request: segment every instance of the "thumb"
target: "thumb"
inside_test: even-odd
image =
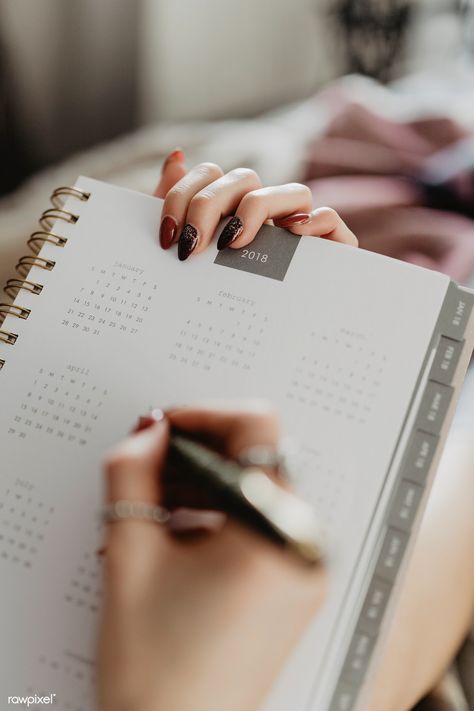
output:
[[[164,198],[169,190],[183,177],[186,175],[185,158],[184,152],[179,148],[177,148],[168,155],[163,164],[160,179],[153,195],[157,197]]]

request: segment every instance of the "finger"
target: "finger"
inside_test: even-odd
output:
[[[233,213],[246,193],[261,187],[261,181],[255,171],[245,168],[239,168],[229,172],[194,195],[189,204],[186,216],[186,223],[178,245],[178,255],[181,260],[187,259],[191,253],[197,254],[207,248],[222,216]],[[191,229],[196,236],[196,240],[188,248],[187,234]]]
[[[276,447],[279,441],[280,431],[279,421],[271,407],[264,401],[258,400],[229,403],[229,409],[223,407],[221,403],[215,406],[209,405],[176,409],[168,411],[167,416],[171,426],[198,436],[211,444],[224,454],[231,457],[237,457],[244,449],[258,445]]]
[[[308,214],[293,214],[279,220],[273,220],[276,226],[283,227],[295,234],[299,235],[316,236],[353,246],[358,246],[358,241],[355,235],[348,227],[336,211],[328,207],[321,207]]]
[[[106,499],[108,503],[115,503],[122,500],[142,502],[153,504],[158,504],[160,500],[160,493],[159,474],[166,454],[168,442],[168,424],[164,418],[145,429],[129,437],[110,452],[105,461],[106,489]]]
[[[220,532],[227,521],[227,515],[221,511],[211,510],[204,510],[192,509],[181,507],[172,511],[168,529],[174,534],[180,535],[202,533],[215,533]]]
[[[167,192],[162,209],[162,218],[160,228],[160,243],[163,249],[167,249],[176,242],[184,226],[187,210],[190,202],[194,195],[216,180],[223,176],[223,170],[214,163],[201,163],[186,174]],[[194,236],[192,232],[188,230],[188,242],[192,244]]]
[[[170,189],[186,174],[185,159],[184,153],[181,149],[177,148],[167,156],[163,164],[160,179],[157,186],[154,191],[153,195],[157,197],[164,198]]]
[[[168,435],[168,425],[164,418],[149,427],[131,436],[113,450],[108,456],[105,463],[106,479],[106,496],[109,503],[120,501],[133,501],[155,505],[160,501],[159,474],[167,451]],[[140,595],[141,583],[150,573],[158,558],[159,552],[168,546],[169,540],[164,527],[152,521],[133,518],[125,518],[107,526],[105,545],[105,566],[104,570],[106,587],[110,586],[116,600],[129,604]]]
[[[309,213],[312,205],[312,196],[308,186],[296,183],[292,183],[284,185],[264,188],[249,191],[243,198],[235,211],[235,215],[223,229],[216,245],[220,250],[230,246],[237,248],[245,246],[251,242],[264,222],[269,219],[281,217],[297,211]]]

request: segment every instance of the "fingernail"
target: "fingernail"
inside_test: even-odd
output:
[[[176,239],[177,223],[175,219],[169,216],[165,216],[161,222],[159,233],[159,239],[162,249],[169,249]]]
[[[222,250],[228,246],[236,240],[241,234],[243,230],[243,224],[242,220],[238,217],[234,215],[228,222],[222,231],[219,237],[217,244],[217,249]]]
[[[133,430],[133,433],[137,433],[149,428],[158,422],[164,419],[165,416],[163,411],[158,408],[154,408],[150,414],[144,416],[140,416]]]
[[[105,555],[106,551],[106,547],[104,546],[96,550],[96,554],[98,557],[102,557]]]
[[[168,154],[162,166],[162,173],[170,163],[175,161],[179,161],[184,162],[185,158],[184,151],[180,148],[175,148],[172,152]]]
[[[282,227],[284,228],[290,226],[298,224],[305,224],[309,222],[311,218],[311,215],[307,213],[297,213],[281,218],[274,218],[274,222],[275,226]]]
[[[178,247],[178,257],[180,261],[186,260],[194,250],[198,242],[198,233],[195,227],[190,224],[186,224],[179,238]]]
[[[151,417],[154,421],[155,423],[161,421],[166,418],[165,417],[165,413],[159,408],[154,408],[151,413]]]
[[[222,512],[211,510],[206,510],[183,508],[178,508],[172,512],[169,524],[169,528],[172,533],[180,533],[194,531],[206,531],[213,532],[220,531],[223,527],[227,520],[227,516]]]
[[[134,434],[142,431],[148,428],[154,424],[154,419],[149,415],[145,416],[140,416],[137,422],[132,431]]]

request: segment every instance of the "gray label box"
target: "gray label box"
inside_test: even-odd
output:
[[[375,639],[364,632],[356,632],[351,643],[346,659],[342,673],[342,680],[359,685],[363,680],[368,667],[375,644]]]
[[[389,600],[392,587],[388,582],[374,577],[371,583],[362,609],[357,628],[373,636],[377,636]]]
[[[440,331],[446,336],[458,340],[463,340],[466,328],[474,303],[474,295],[460,288],[455,282],[450,282],[440,318]]]
[[[393,528],[389,528],[386,533],[381,552],[377,563],[375,572],[376,576],[392,583],[394,582],[402,562],[404,553],[408,542],[408,534]]]
[[[426,386],[417,420],[417,427],[432,434],[440,434],[441,430],[450,402],[453,392],[453,387],[445,385],[429,380]]]
[[[412,438],[404,465],[404,469],[403,474],[404,478],[409,479],[423,486],[425,484],[436,450],[439,441],[439,437],[422,431],[416,431]]]
[[[237,269],[277,280],[283,281],[300,240],[298,236],[293,235],[285,230],[267,225],[263,225],[254,240],[248,247],[241,249],[226,248],[218,253],[214,261],[215,264]]]
[[[423,488],[417,484],[403,479],[398,486],[392,506],[389,521],[389,525],[403,530],[409,532],[412,528],[419,507],[423,492]]]
[[[464,346],[464,341],[458,341],[442,336],[440,340],[433,363],[430,374],[430,379],[449,385],[451,384]]]
[[[357,689],[350,685],[340,681],[331,703],[329,711],[351,711],[355,706],[357,695]]]

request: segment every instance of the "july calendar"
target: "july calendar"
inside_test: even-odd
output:
[[[89,711],[94,707],[96,626],[102,603],[100,548],[101,462],[105,451],[130,431],[138,417],[151,409],[208,399],[258,397],[272,401],[280,416],[285,436],[295,444],[290,470],[293,488],[313,506],[327,537],[331,597],[285,666],[264,707],[266,711],[349,711],[363,708],[364,687],[417,530],[473,344],[473,295],[440,274],[325,240],[295,236],[266,224],[247,249],[208,250],[181,264],[172,249],[165,252],[156,245],[162,201],[83,177],[73,187],[55,191],[55,208],[47,213],[48,224],[30,238],[36,252],[28,258],[29,273],[6,284],[13,303],[2,306],[3,322],[0,326],[0,429],[2,472],[0,487],[0,568],[2,577],[0,695],[54,694],[60,711]]]

